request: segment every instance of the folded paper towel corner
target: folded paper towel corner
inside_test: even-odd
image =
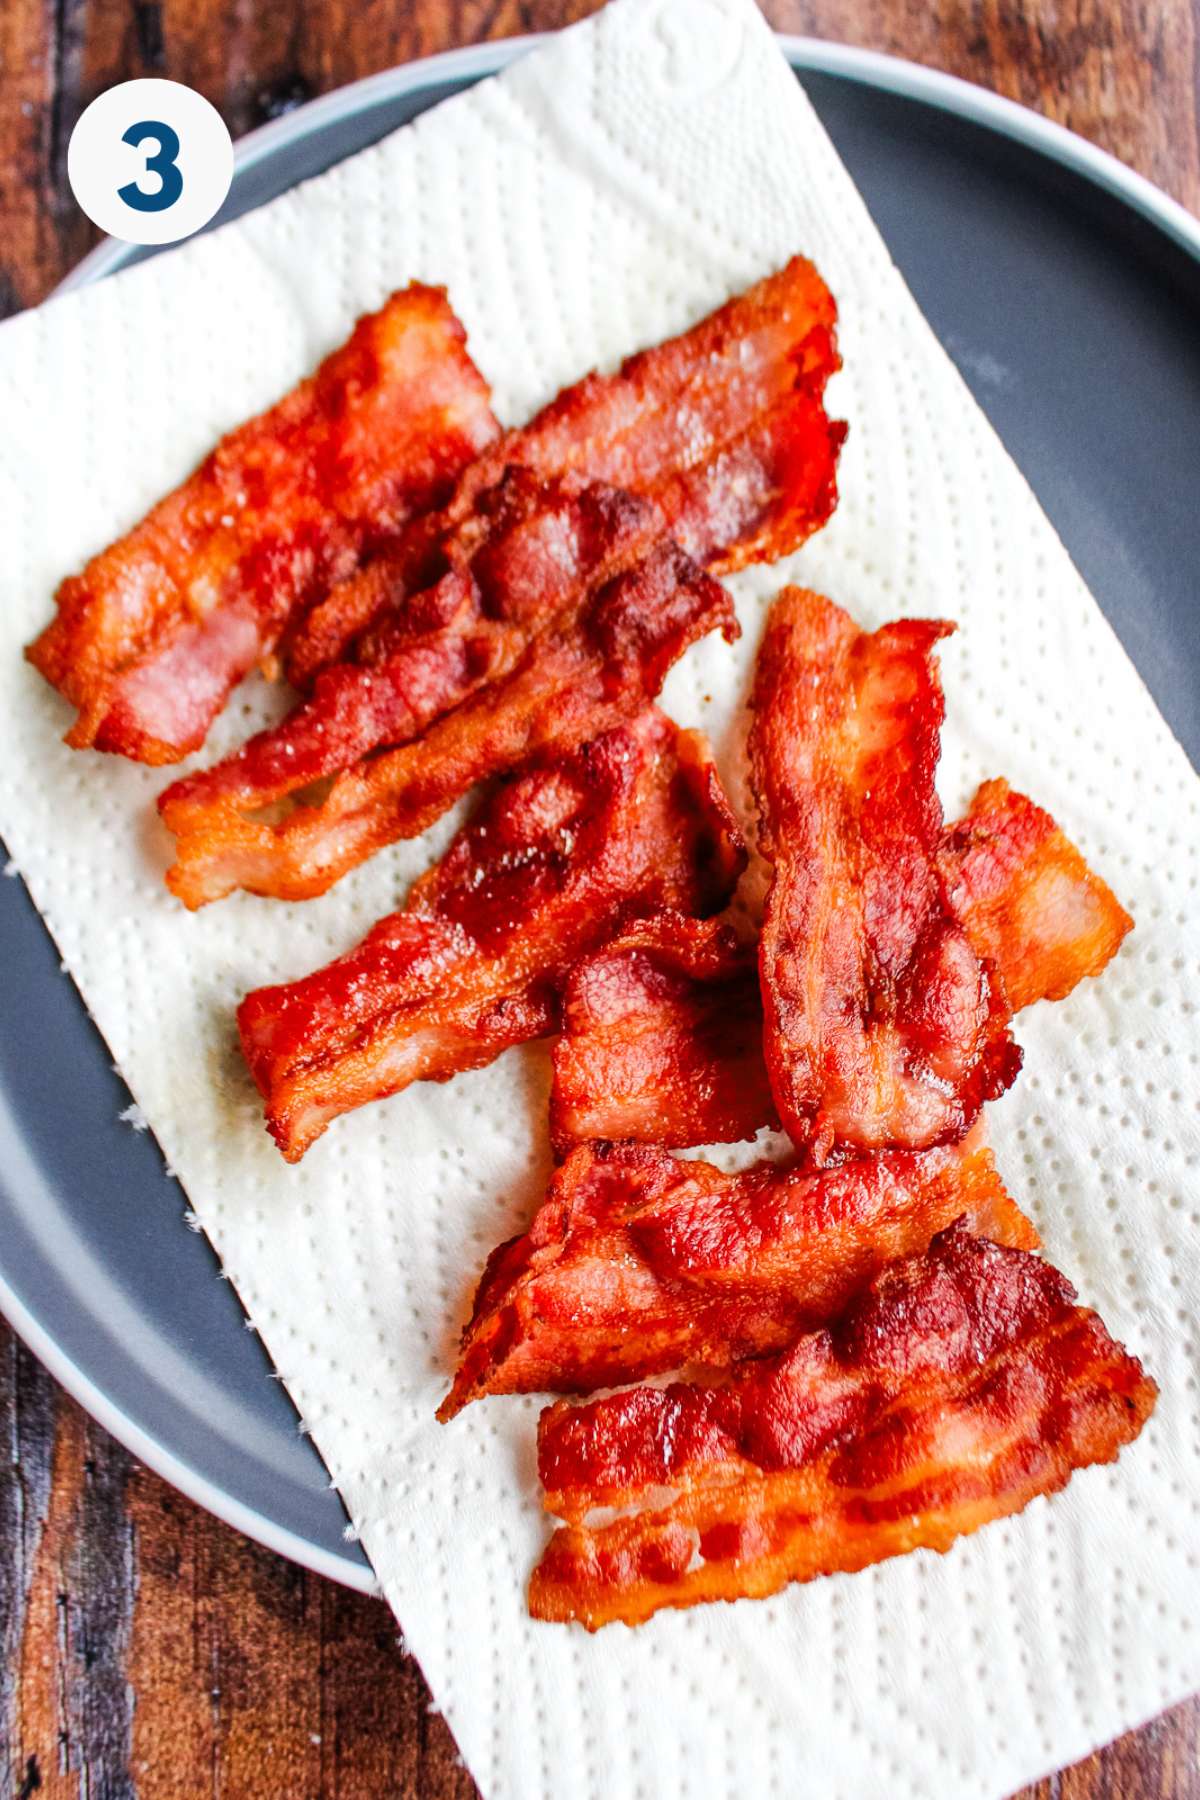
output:
[[[1195,1090],[1196,1021],[1184,989],[1200,967],[1196,779],[1035,501],[926,325],[752,0],[618,0],[507,71],[230,227],[0,327],[0,507],[9,535],[0,663],[0,829],[80,989],[323,1452],[383,1586],[483,1793],[843,1795],[995,1800],[1200,1686],[1200,1578],[1185,1522],[1200,1503],[1194,1302],[1200,1291]],[[247,988],[285,980],[350,947],[428,862],[446,831],[390,850],[307,910],[299,939],[265,900],[188,916],[161,890],[161,846],[142,825],[157,784],[152,771],[74,756],[60,742],[68,711],[21,660],[58,583],[187,473],[221,432],[276,399],[393,289],[413,279],[446,286],[503,424],[520,422],[570,379],[677,331],[799,250],[817,262],[839,301],[845,368],[830,399],[850,424],[836,520],[793,559],[733,578],[742,642],[698,645],[670,678],[663,703],[683,724],[705,726],[734,790],[742,767],[743,702],[767,597],[792,578],[834,595],[868,625],[901,611],[960,621],[948,665],[947,804],[995,773],[1036,794],[1111,878],[1139,925],[1108,978],[1020,1021],[1028,1074],[992,1111],[996,1161],[1056,1262],[1161,1382],[1160,1408],[1137,1450],[940,1557],[923,1552],[864,1574],[591,1638],[526,1617],[524,1585],[546,1539],[523,1409],[488,1401],[443,1427],[433,1422],[483,1244],[523,1228],[546,1178],[541,1052],[519,1051],[444,1088],[420,1088],[336,1126],[297,1170],[280,1164],[231,1053],[233,1006]],[[267,705],[250,683],[240,713]]]

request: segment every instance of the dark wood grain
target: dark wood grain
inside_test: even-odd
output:
[[[393,1800],[465,1800],[475,1791],[386,1608],[309,1575],[220,1525],[153,1477],[78,1410],[1,1325],[0,1332],[0,1716],[0,1800],[126,1800]],[[595,10],[590,0],[41,0],[0,0],[0,315],[41,300],[94,238],[65,181],[66,144],[81,109],[105,86],[137,75],[165,74],[187,81],[215,102],[236,135],[311,96],[400,61],[485,38],[550,28]],[[870,0],[768,0],[765,9],[777,28],[841,39],[942,67],[1023,101],[1107,147],[1200,212],[1200,0]],[[1023,1796],[1021,1800],[1200,1800],[1200,1702],[1190,1702]]]

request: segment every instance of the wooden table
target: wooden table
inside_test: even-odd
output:
[[[387,1608],[299,1570],[215,1521],[152,1476],[65,1396],[2,1325],[0,1329],[0,1768],[0,1799],[193,1800],[204,1793],[226,1800],[386,1800],[399,1795],[454,1800],[475,1791]],[[100,89],[136,75],[167,74],[200,89],[219,107],[235,136],[297,103],[381,68],[470,41],[559,26],[594,9],[590,0],[226,0],[0,0],[0,313],[37,303],[89,246],[95,234],[72,200],[65,175],[68,138],[80,110]],[[765,11],[780,29],[829,36],[927,62],[1016,97],[1104,145],[1200,213],[1200,0],[867,0],[767,0]],[[1200,1800],[1200,1701],[1193,1701],[1032,1791],[1023,1800]]]

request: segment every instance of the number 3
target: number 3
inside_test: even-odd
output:
[[[171,208],[183,190],[183,178],[176,161],[180,150],[180,140],[168,124],[154,120],[142,120],[132,125],[123,133],[121,141],[135,147],[149,138],[157,140],[157,150],[145,159],[143,174],[152,173],[160,177],[159,189],[148,193],[135,181],[118,188],[118,195],[129,207],[141,212],[158,212]]]

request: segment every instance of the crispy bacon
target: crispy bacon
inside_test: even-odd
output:
[[[689,554],[716,573],[790,553],[825,523],[836,505],[836,465],[846,427],[827,418],[822,397],[829,378],[841,365],[836,346],[836,303],[814,266],[799,256],[674,339],[630,357],[614,375],[591,374],[564,391],[526,426],[506,434],[470,468],[445,516],[449,525],[461,523],[509,465],[520,464],[548,479],[568,472],[655,499],[669,528]],[[333,590],[308,616],[288,648],[288,675],[299,686],[307,686],[321,667],[348,657],[351,645],[372,621],[404,607],[414,587],[404,551],[380,559]]]
[[[528,638],[568,605],[571,572],[581,593],[607,548],[603,534],[579,521],[580,489],[603,495],[618,483],[636,535],[656,521],[698,559],[722,570],[793,548],[824,522],[836,501],[836,459],[845,428],[827,420],[821,395],[837,363],[833,298],[811,265],[798,259],[676,340],[634,357],[614,377],[589,376],[475,461],[439,521],[427,520],[313,609],[287,646],[288,672],[297,684],[315,683],[309,700],[222,764],[171,789],[161,803],[171,829],[186,836],[170,884],[192,906],[230,890],[243,857],[257,869],[274,855],[285,885],[254,889],[293,895],[322,891],[289,873],[290,848],[253,829],[255,814],[338,774],[349,774],[352,806],[359,806],[362,760],[380,748],[405,745],[466,698],[508,675]],[[324,832],[347,835],[335,807],[320,819],[303,818],[304,862],[319,861]]]
[[[257,990],[244,999],[237,1015],[246,1060],[265,1099],[268,1126],[288,1161],[297,1161],[335,1116],[424,1079],[441,1080],[494,1059],[503,1049],[556,1028],[560,980],[573,961],[609,933],[622,909],[635,904],[711,913],[728,900],[746,856],[704,740],[651,710],[578,749],[543,757],[488,798],[436,865],[414,885],[405,910],[384,920],[348,955],[296,983]]]
[[[1005,1091],[1021,1063],[1009,1030],[1008,1003],[950,906],[937,865],[943,822],[934,784],[943,706],[933,646],[952,628],[941,622],[905,620],[864,635],[845,612],[820,596],[792,587],[773,605],[756,672],[750,751],[764,853],[773,864],[760,949],[767,1065],[776,1106],[786,1129],[820,1161],[840,1148],[923,1147],[963,1135],[985,1101]]]
[[[422,515],[397,539],[333,586],[298,618],[281,643],[281,659],[287,679],[300,693],[310,692],[322,671],[335,667],[353,669],[371,660],[361,643],[373,621],[403,620],[410,609],[424,604],[420,597],[447,572],[448,560],[444,545],[453,528],[446,508]]]
[[[570,1522],[555,1531],[530,1585],[530,1611],[541,1620],[578,1620],[591,1631],[616,1619],[635,1625],[662,1607],[773,1594],[789,1583],[860,1568],[920,1547],[945,1552],[957,1538],[1063,1487],[1077,1468],[1111,1461],[1140,1431],[1156,1402],[1156,1386],[1054,1269],[1026,1251],[998,1246],[955,1226],[937,1238],[927,1252],[887,1267],[832,1327],[800,1338],[781,1356],[745,1365],[723,1386],[640,1387],[583,1405],[558,1402],[542,1413],[538,1460],[547,1509]],[[617,1509],[603,1524],[597,1509]]]
[[[755,948],[722,919],[695,920],[664,912],[628,922],[611,941],[575,966],[563,994],[562,1034],[554,1047],[550,1116],[551,1139],[557,1153],[592,1139],[629,1140],[675,1146],[716,1143],[753,1137],[763,1125],[777,1123],[762,1053],[762,1013]]]
[[[442,290],[414,283],[358,322],[349,340],[275,407],[229,434],[193,474],[131,531],[58,588],[56,617],[27,651],[30,660],[80,711],[66,741],[158,764],[173,762],[199,746],[235,683],[272,648],[291,619],[381,543],[402,535],[413,519],[446,502],[461,471],[497,434],[487,386],[467,353],[465,335]]]
[[[736,1141],[778,1124],[762,1054],[762,1013],[755,951],[722,920],[695,921],[664,913],[637,921],[575,967],[564,993],[562,1034],[555,1046],[550,1108],[553,1145],[561,1156],[575,1143],[599,1138],[684,1146]],[[938,858],[946,894],[976,953],[988,961],[1015,1012],[1042,999],[1062,1000],[1083,977],[1098,974],[1115,953],[1133,920],[1045,811],[998,779],[980,787],[965,818],[947,830]]]
[[[1134,921],[1046,811],[999,779],[981,785],[964,820],[949,830],[939,859],[946,893],[978,952],[997,970],[1014,1013],[1039,999],[1061,1000],[1084,978],[1099,974],[1119,948]]]
[[[160,811],[179,842],[167,885],[192,908],[236,889],[294,899],[317,896],[382,845],[423,832],[473,783],[511,769],[541,750],[577,745],[637,713],[656,696],[671,665],[693,641],[717,627],[731,640],[739,629],[726,591],[655,527],[653,507],[613,490],[590,490],[591,514],[604,525],[574,537],[560,526],[560,490],[555,486],[534,521],[554,520],[549,550],[534,531],[527,579],[516,580],[507,567],[499,583],[505,616],[479,624],[472,593],[480,584],[475,572],[453,591],[468,620],[460,636],[467,697],[416,741],[354,762],[312,799],[290,794],[283,818],[260,817],[227,800],[210,798],[214,776],[187,778],[161,796]],[[416,704],[412,682],[382,691],[379,708],[393,713]],[[555,602],[551,621],[522,643],[522,616],[544,605],[549,593]],[[307,771],[321,762],[320,730],[309,760],[299,759]],[[436,657],[423,676],[435,688],[442,677]],[[411,641],[397,653],[411,675],[414,646]],[[353,709],[344,727],[352,737],[361,727]],[[558,577],[544,576],[546,562],[562,561]]]
[[[529,1231],[494,1251],[481,1281],[453,1387],[438,1415],[447,1420],[470,1401],[496,1392],[587,1391],[700,1361],[718,1367],[786,1345],[801,1330],[828,1320],[887,1262],[927,1246],[934,1235],[963,1214],[977,1232],[1026,1249],[1037,1244],[1037,1234],[1006,1192],[977,1128],[966,1142],[925,1152],[892,1152],[816,1172],[763,1164],[732,1176],[704,1162],[679,1160],[646,1145],[580,1145],[560,1168]]]
[[[410,742],[435,720],[485,684],[510,672],[526,647],[528,633],[586,596],[653,545],[662,533],[652,507],[608,488],[583,489],[569,482],[544,483],[516,470],[481,498],[479,509],[450,546],[444,573],[405,613],[393,619],[370,667],[342,664],[319,675],[312,696],[280,725],[254,736],[236,755],[174,783],[159,802],[163,815],[181,837],[209,836],[222,825],[271,807],[356,764],[378,744]]]

